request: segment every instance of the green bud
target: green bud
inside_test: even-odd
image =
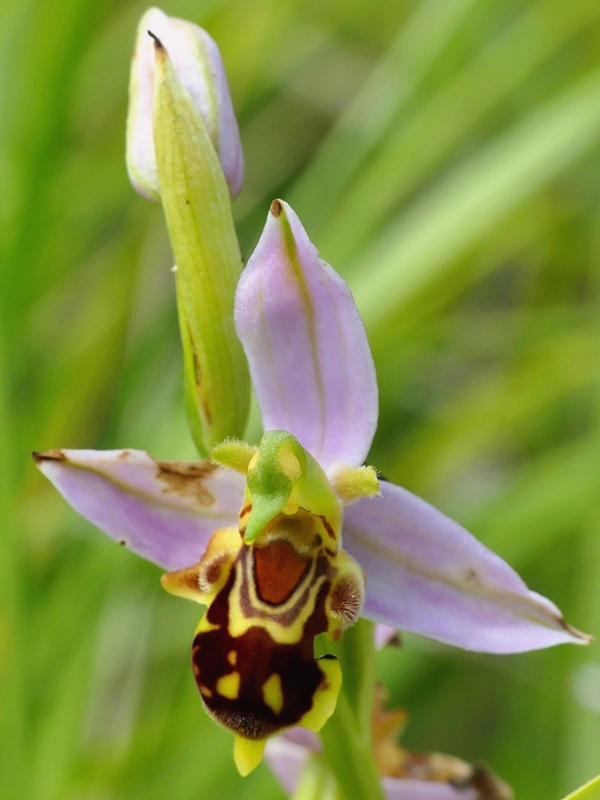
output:
[[[174,256],[179,320],[183,349],[186,408],[193,437],[200,453],[205,456],[214,445],[227,438],[243,435],[248,416],[250,387],[246,360],[233,326],[233,308],[235,288],[241,271],[241,258],[233,221],[228,187],[217,155],[203,119],[177,77],[166,51],[157,39],[155,46],[154,115],[154,137],[160,193]]]

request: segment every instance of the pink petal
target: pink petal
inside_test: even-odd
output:
[[[295,728],[278,736],[269,739],[266,745],[264,756],[267,763],[286,792],[291,795],[295,790],[311,753],[321,751],[320,741],[316,735],[303,729]],[[302,734],[308,734],[303,739]]]
[[[253,382],[261,409],[265,430],[280,429],[292,432],[326,470],[338,461],[353,465],[362,464],[369,450],[377,423],[378,399],[375,371],[366,335],[350,290],[330,266],[322,261],[293,210],[284,201],[274,201],[261,238],[241,277],[236,294],[235,324],[248,358]]]
[[[565,642],[586,643],[590,638],[567,625],[558,609],[550,601],[530,590],[512,568],[459,525],[424,501],[398,486],[381,481],[381,497],[360,499],[345,510],[343,533],[345,549],[361,564],[366,574],[366,601],[363,614],[376,621],[470,650],[505,653],[533,650]]]
[[[223,469],[209,462],[162,462],[139,450],[96,451],[92,450],[52,450],[45,454],[33,454],[37,465],[74,509],[114,539],[134,552],[170,571],[194,565],[201,557],[212,533],[219,528],[237,524],[238,514],[244,499],[244,477],[232,471]]]

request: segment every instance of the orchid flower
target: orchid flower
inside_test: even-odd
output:
[[[263,234],[240,279],[235,298],[235,326],[247,357],[266,432],[258,448],[231,440],[212,449],[212,460],[190,463],[162,462],[141,451],[55,450],[35,455],[38,466],[76,510],[119,543],[170,572],[162,577],[165,589],[208,606],[194,637],[192,662],[200,694],[208,713],[235,734],[234,758],[241,773],[246,774],[260,762],[267,738],[295,725],[317,732],[334,710],[342,675],[335,657],[313,658],[313,638],[324,631],[334,640],[362,614],[369,619],[467,649],[495,653],[514,653],[568,642],[585,643],[589,638],[567,625],[556,606],[528,588],[512,568],[439,510],[400,487],[379,479],[372,468],[363,466],[376,428],[378,404],[376,377],[367,337],[349,288],[327,263],[322,261],[295,213],[284,201],[272,203]]]

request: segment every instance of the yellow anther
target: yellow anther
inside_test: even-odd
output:
[[[353,467],[345,465],[338,465],[330,479],[331,486],[338,497],[345,502],[351,502],[360,498],[373,496],[379,493],[379,483],[375,469],[371,466]]]

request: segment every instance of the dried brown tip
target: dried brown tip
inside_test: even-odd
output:
[[[152,31],[148,30],[147,31],[148,35],[154,40],[154,43],[156,48],[161,50],[165,49],[161,41]]]
[[[282,211],[282,205],[280,199],[276,199],[272,201],[270,208],[270,212],[274,217],[279,217]]]
[[[41,453],[33,450],[31,454],[34,462],[38,465],[45,461],[65,461],[66,457],[62,450],[57,448]]]
[[[595,641],[594,636],[585,633],[580,631],[576,628],[567,623],[565,619],[561,617],[557,616],[556,620],[560,625],[566,631],[579,640],[578,643],[585,644],[593,643]]]

